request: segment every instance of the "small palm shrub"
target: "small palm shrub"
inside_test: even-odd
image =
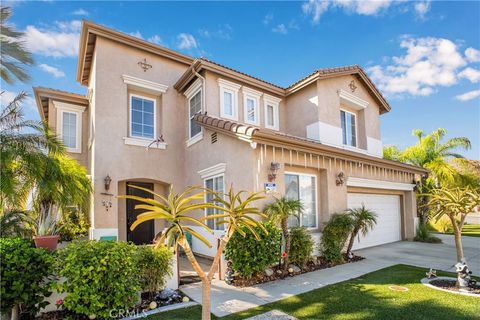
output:
[[[416,235],[414,239],[414,241],[420,242],[435,243],[441,243],[442,241],[441,239],[432,235],[426,224],[419,224],[416,229]]]
[[[137,262],[140,278],[140,284],[143,292],[149,293],[152,299],[154,293],[164,288],[167,276],[172,276],[172,267],[171,262],[173,255],[172,250],[163,246],[156,248],[152,246],[139,246],[137,254]]]
[[[434,230],[438,232],[443,233],[452,232],[453,229],[452,224],[449,218],[445,216],[437,220],[433,219],[429,219],[429,226]]]
[[[63,308],[78,314],[101,319],[110,318],[110,311],[127,310],[134,306],[137,300],[137,294],[140,289],[140,279],[137,264],[137,249],[135,245],[126,242],[106,241],[93,241],[74,241],[65,248],[58,251],[59,257],[58,261],[59,265],[58,270],[59,276],[65,278],[65,282],[56,284],[58,291],[68,293],[63,302]]]
[[[354,208],[347,210],[347,214],[351,217],[352,223],[350,238],[347,249],[347,256],[351,252],[355,239],[360,233],[364,236],[371,230],[374,228],[377,222],[376,218],[378,214],[368,209],[363,205],[358,208]]]
[[[303,227],[291,228],[290,233],[291,240],[290,249],[290,262],[295,264],[304,265],[311,260],[311,256],[313,252],[314,242],[310,233]]]
[[[345,213],[336,213],[338,214],[333,214],[327,224],[325,225],[320,243],[320,251],[328,262],[333,263],[339,263],[344,261],[342,253],[348,237],[352,229],[352,220],[351,216]]]
[[[243,232],[237,232],[233,234],[228,243],[225,250],[225,258],[232,262],[232,269],[243,277],[248,278],[254,274],[259,272],[263,272],[267,267],[280,260],[280,255],[282,234],[280,229],[270,222],[262,224],[268,232],[267,234],[257,226],[253,228],[261,239],[257,240],[252,233],[245,228],[241,228]]]
[[[1,310],[2,313],[9,311],[13,308],[20,309],[22,313],[28,317],[33,318],[41,307],[45,307],[49,303],[44,301],[44,298],[50,295],[49,286],[47,279],[53,272],[52,264],[53,260],[52,254],[45,250],[33,247],[31,242],[20,238],[0,238],[0,244],[1,278],[0,282]]]
[[[85,213],[81,212],[75,208],[71,208],[71,209],[63,211],[60,219],[58,228],[61,241],[69,241],[76,240],[80,238],[88,236],[89,229],[90,225],[89,222],[88,217]]]

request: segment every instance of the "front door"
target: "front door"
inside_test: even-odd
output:
[[[137,216],[146,211],[142,209],[135,209],[136,205],[142,203],[136,200],[127,199],[126,203],[127,225],[127,241],[130,241],[138,245],[145,244],[152,244],[154,237],[154,221],[152,220],[146,221],[140,224],[131,232],[130,227],[135,221]],[[148,198],[153,199],[153,195],[146,191],[131,187],[132,185],[142,187],[153,191],[153,183],[149,183],[129,182],[127,185],[127,195],[132,195],[144,198]]]

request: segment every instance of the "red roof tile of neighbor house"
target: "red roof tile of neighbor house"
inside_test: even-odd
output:
[[[341,158],[349,160],[372,164],[379,166],[392,168],[396,170],[403,170],[422,174],[429,173],[426,169],[396,161],[388,160],[365,154],[323,144],[318,141],[302,137],[295,136],[267,129],[260,128],[255,126],[247,125],[199,113],[194,116],[194,120],[201,125],[211,130],[223,132],[224,134],[238,136],[245,136],[252,141],[267,142],[272,142],[279,145],[291,146],[298,150],[302,148],[312,150],[325,155],[336,158]]]

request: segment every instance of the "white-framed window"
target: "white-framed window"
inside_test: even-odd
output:
[[[57,116],[56,126],[57,134],[64,143],[67,152],[76,153],[82,153],[82,117],[85,110],[84,106],[55,101],[53,103],[57,110],[56,116]]]
[[[195,143],[201,140],[202,136],[202,129],[200,125],[194,120],[195,115],[203,111],[203,97],[202,84],[201,79],[197,79],[185,92],[184,95],[186,96],[188,120],[188,137],[187,146]]]
[[[260,116],[259,111],[259,101],[262,93],[257,91],[244,87],[242,89],[244,96],[244,101],[243,105],[244,113],[244,122],[251,124],[258,125]]]
[[[299,200],[301,201],[304,207],[303,211],[299,216],[299,220],[295,217],[289,218],[288,223],[289,227],[301,226],[311,228],[317,228],[317,184],[315,175],[287,172],[285,175],[285,195],[287,198]]]
[[[224,194],[224,175],[223,173],[204,179],[204,187],[214,191],[220,194]],[[224,230],[225,226],[224,224],[218,224],[218,220],[219,221],[223,219],[211,219],[207,220],[207,224],[211,229],[216,230]],[[207,216],[217,214],[221,214],[222,212],[220,210],[212,208],[205,208],[205,215]],[[214,198],[214,196],[210,193],[205,194],[205,201],[212,203]]]
[[[344,110],[340,110],[341,119],[342,139],[342,143],[347,146],[357,147],[357,134],[356,115],[353,113]]]
[[[220,117],[233,120],[238,120],[238,91],[241,86],[239,85],[222,79],[218,79],[220,100]]]
[[[280,99],[273,97],[268,96],[264,98],[264,109],[265,127],[269,129],[275,130],[279,130],[279,105]]]
[[[152,140],[154,140],[156,136],[156,112],[156,103],[155,99],[135,94],[130,94],[130,111],[129,136],[131,137]]]

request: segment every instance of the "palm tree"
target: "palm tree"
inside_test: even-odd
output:
[[[11,9],[7,7],[0,7],[0,26],[1,30],[0,37],[0,76],[7,84],[13,84],[16,79],[20,81],[26,81],[30,79],[29,75],[25,72],[23,65],[30,65],[34,63],[30,52],[25,49],[24,43],[21,39],[25,33],[16,31],[13,26],[10,25],[6,22],[11,15]]]
[[[274,202],[269,204],[264,208],[264,212],[269,216],[272,222],[279,223],[282,230],[283,237],[285,242],[285,255],[283,263],[283,269],[284,273],[288,273],[288,265],[290,250],[290,245],[291,239],[289,230],[288,225],[288,219],[291,217],[295,217],[299,220],[299,215],[304,209],[303,205],[300,200],[292,199],[288,198],[284,196]]]
[[[444,187],[440,189],[433,189],[429,195],[430,199],[427,204],[431,211],[433,216],[437,221],[445,215],[449,218],[453,227],[458,263],[464,259],[464,255],[461,234],[462,229],[464,225],[466,217],[469,213],[473,212],[476,207],[480,205],[480,192],[477,190],[469,188],[448,188]]]
[[[157,246],[165,244],[169,247],[173,247],[175,251],[178,246],[182,247],[188,259],[203,283],[202,300],[202,319],[207,320],[211,319],[211,282],[216,272],[223,249],[231,237],[236,231],[243,232],[239,227],[246,227],[258,239],[258,234],[251,228],[257,226],[262,227],[260,223],[247,215],[261,215],[258,209],[248,206],[254,201],[261,199],[257,193],[249,194],[245,200],[240,197],[244,191],[235,194],[231,188],[227,195],[219,194],[207,189],[200,190],[196,187],[188,187],[183,193],[175,194],[171,186],[169,194],[165,197],[147,189],[136,186],[131,186],[153,194],[158,200],[129,195],[118,196],[121,198],[132,199],[144,203],[136,205],[135,209],[143,209],[147,211],[137,216],[137,220],[131,225],[131,230],[135,229],[139,224],[152,219],[163,219],[170,225],[162,234],[157,242]],[[214,232],[203,221],[209,219],[223,219],[216,223],[226,224],[226,231],[221,240],[212,265],[208,273],[204,272],[197,261],[186,238],[186,233],[190,233],[210,248],[213,247],[200,233],[191,228],[191,224],[199,226],[210,233]],[[188,214],[193,211],[207,208],[214,208],[224,213],[211,215],[201,219],[195,219]],[[214,193],[214,203],[197,203],[203,199],[207,193]]]
[[[376,213],[365,208],[365,207],[362,203],[362,206],[358,208],[354,208],[347,210],[347,214],[351,217],[352,221],[352,229],[349,242],[346,253],[347,253],[347,258],[350,253],[354,243],[355,238],[361,233],[364,236],[371,230],[373,229],[377,222],[377,217]]]

